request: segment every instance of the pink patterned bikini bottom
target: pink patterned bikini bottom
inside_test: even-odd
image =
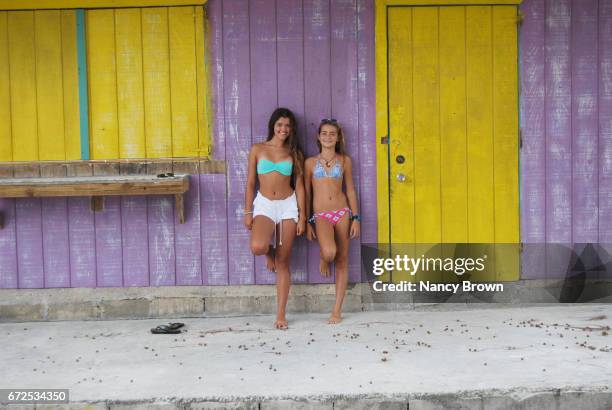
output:
[[[331,224],[335,226],[346,213],[350,214],[351,210],[347,207],[345,207],[338,210],[330,211],[325,211],[316,213],[310,218],[309,222],[314,223],[315,219],[322,218],[328,220]]]

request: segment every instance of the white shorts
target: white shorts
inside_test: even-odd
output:
[[[253,217],[260,215],[266,216],[276,224],[277,224],[286,219],[293,219],[297,224],[298,220],[298,209],[296,196],[294,191],[288,198],[277,200],[271,200],[265,197],[259,192],[258,192],[253,203]]]
[[[273,221],[275,225],[275,228],[273,242],[273,246],[276,246],[276,225],[280,223],[283,220],[291,219],[297,223],[298,221],[298,212],[297,199],[295,193],[284,199],[278,200],[271,200],[265,197],[259,192],[258,192],[253,203],[253,218],[259,215],[265,216]],[[282,245],[282,222],[280,225],[280,238],[279,245]]]

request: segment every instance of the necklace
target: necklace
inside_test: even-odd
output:
[[[336,156],[334,153],[334,156],[330,159],[329,160],[325,159],[321,154],[320,157],[325,163],[325,166],[328,167],[330,167],[330,163],[331,165],[336,158]]]

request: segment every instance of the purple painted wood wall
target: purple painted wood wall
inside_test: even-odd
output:
[[[356,165],[354,173],[363,216],[361,242],[375,242],[377,237],[376,216],[374,33],[374,0],[210,0],[208,4],[210,59],[212,78],[214,133],[214,159],[227,161],[227,174],[196,174],[191,177],[191,188],[185,199],[186,225],[176,223],[173,198],[164,196],[107,198],[103,213],[90,213],[88,198],[0,199],[0,210],[5,216],[5,228],[0,230],[0,288],[12,288],[255,284],[274,283],[274,275],[266,271],[261,260],[255,260],[249,251],[248,234],[242,223],[247,154],[251,144],[265,139],[268,117],[277,106],[286,106],[297,114],[302,145],[309,156],[316,153],[314,134],[320,119],[332,116],[344,124],[350,153]],[[294,283],[315,283],[327,281],[318,274],[318,247],[300,237],[294,249],[292,270]],[[353,241],[351,248],[350,281],[360,280],[359,241]],[[94,167],[93,172],[102,174],[108,170]]]
[[[612,2],[605,0],[524,0],[521,7],[525,17],[520,32],[521,122],[523,145],[521,152],[521,237],[525,244],[522,270],[524,278],[538,278],[565,275],[569,261],[571,244],[598,243],[610,253],[612,241]],[[565,244],[565,252],[552,244]]]
[[[214,158],[227,160],[227,234],[230,245],[229,284],[274,283],[275,277],[265,269],[263,258],[252,258],[248,244],[249,233],[243,228],[241,211],[244,206],[244,191],[248,151],[253,143],[266,140],[268,115],[278,106],[289,107],[297,116],[302,146],[308,156],[316,153],[315,130],[321,118],[336,117],[343,125],[348,137],[348,151],[357,165],[354,175],[364,217],[362,242],[376,242],[375,96],[374,61],[374,13],[372,0],[288,0],[280,2],[273,0],[210,0],[208,5],[212,42],[212,74],[215,93],[216,134]],[[322,278],[318,272],[318,246],[299,238],[293,251],[292,274],[294,283],[319,283],[334,280]],[[350,280],[360,280],[360,251],[358,241],[352,241],[351,250]]]

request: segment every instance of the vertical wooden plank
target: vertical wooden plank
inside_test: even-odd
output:
[[[172,157],[181,157],[196,156],[198,147],[198,119],[197,102],[196,74],[195,18],[194,7],[169,7],[169,12],[170,64],[171,105],[172,125]]]
[[[214,143],[212,149],[212,157],[215,159],[225,160],[226,156],[225,139],[225,112],[223,63],[224,59],[223,54],[223,0],[209,0],[206,5],[208,13],[209,23],[207,26],[208,30],[210,49],[210,61],[212,104],[211,111],[213,115],[214,121],[211,128],[214,136]]]
[[[167,8],[144,8],[141,10],[142,18],[144,103],[146,144],[146,157],[172,157],[172,130],[170,100],[169,36],[168,29],[168,13]]]
[[[80,149],[81,160],[90,160],[92,155],[90,132],[89,103],[89,89],[87,63],[87,47],[86,22],[86,15],[84,9],[76,9],[77,51],[78,79],[79,113]]]
[[[250,21],[250,48],[251,62],[250,66],[251,74],[251,100],[258,102],[251,106],[252,143],[257,143],[265,141],[268,135],[268,120],[271,114],[279,105],[278,95],[277,62],[277,13],[275,0],[257,0],[249,3],[250,11],[249,15]],[[255,257],[255,283],[260,284],[273,284],[277,281],[275,273],[268,271],[265,265],[265,257]],[[288,89],[293,90],[291,85]],[[289,67],[282,67],[283,70]]]
[[[387,21],[387,6],[382,2],[375,2],[375,30],[376,52],[376,150],[377,176],[377,201],[378,243],[390,243],[389,184],[389,145],[381,143],[384,138],[388,138],[389,131],[388,116],[388,83],[387,78],[388,74]]]
[[[70,282],[72,287],[96,287],[97,282],[95,222],[94,215],[90,210],[90,197],[70,197],[68,200],[68,229],[70,252],[70,269],[71,277]],[[67,176],[91,176],[93,173],[93,165],[86,163],[80,164],[73,164],[68,167],[67,172]]]
[[[16,11],[8,13],[8,28],[11,112],[13,160],[20,161],[38,160],[38,137],[36,93],[36,60],[34,30],[34,11]]]
[[[597,113],[598,109],[597,92],[598,88],[597,77],[598,66],[597,26],[598,0],[588,0],[575,3],[572,10],[571,56],[572,116],[571,120],[573,141],[572,152],[573,170],[572,193],[572,219],[573,243],[598,243],[598,212],[594,212],[598,207],[598,173],[597,164],[598,134]]]
[[[390,164],[390,205],[393,224],[390,232],[391,244],[411,244],[415,242],[415,191],[414,130],[413,69],[412,65],[413,59],[413,20],[412,16],[413,8],[390,8],[388,12],[388,59],[389,75],[387,80],[389,84],[389,125],[391,130],[389,150],[391,159]],[[405,272],[396,271],[393,275],[394,280],[410,280],[414,277]],[[405,162],[400,164],[395,159],[397,155],[405,156]],[[405,175],[405,181],[402,182],[396,179],[399,174]]]
[[[97,287],[119,287],[123,286],[122,231],[121,226],[122,222],[121,213],[121,197],[117,196],[108,196],[104,198],[104,210],[94,213],[95,223],[96,247]],[[118,175],[120,171],[118,163],[95,163],[93,170],[94,175]]]
[[[330,24],[332,28],[331,39],[331,85],[332,91],[331,100],[332,116],[337,119],[342,125],[348,152],[354,163],[353,172],[353,178],[358,197],[360,185],[359,165],[359,145],[358,122],[359,117],[358,104],[358,97],[357,26],[357,7],[355,0],[339,0],[331,3],[330,18]],[[358,241],[353,240],[350,245],[349,254],[349,281],[353,282],[361,280],[361,270],[360,247]]]
[[[572,179],[571,106],[570,39],[571,35],[570,18],[571,0],[566,0],[546,1],[546,45],[547,49],[545,74],[546,78],[546,129],[547,151],[546,156],[547,178],[546,197],[547,233],[546,242],[550,244],[572,244]],[[559,254],[550,247],[547,258],[547,273],[554,277],[565,276],[569,259],[569,253]]]
[[[494,6],[493,11],[493,80],[494,166],[495,224],[495,242],[501,244],[515,244],[519,242],[519,216],[518,149],[518,87],[517,64],[517,39],[516,32],[517,10],[515,6]],[[496,280],[505,281],[519,280],[518,246],[499,245],[496,249]]]
[[[148,204],[148,227],[149,249],[149,273],[150,277],[149,282],[151,286],[167,286],[176,284],[176,268],[174,218],[174,197],[171,195],[156,195],[154,196],[147,196]],[[161,173],[172,172],[172,166],[171,162],[157,162],[147,165],[147,174],[157,175]]]
[[[117,82],[117,112],[119,144],[119,158],[145,158],[146,152],[144,126],[144,107],[142,42],[141,9],[133,8],[115,10]]]
[[[44,288],[45,283],[44,278],[43,250],[42,237],[42,226],[41,203],[40,198],[18,198],[16,202],[15,220],[16,232],[17,259],[19,276],[18,280],[19,288]],[[15,177],[40,177],[40,170],[38,165],[23,165],[15,168]]]
[[[198,142],[198,155],[209,157],[212,151],[211,145],[213,142],[213,138],[211,126],[211,105],[212,99],[210,93],[211,89],[209,83],[209,75],[208,39],[205,29],[207,24],[207,17],[203,6],[195,6],[195,43],[196,65],[197,114]]]
[[[87,10],[86,14],[88,73],[89,85],[90,131],[92,159],[119,158],[119,146],[117,100],[117,74],[116,70],[115,21],[113,9],[97,9],[95,10]]]
[[[228,265],[229,261],[228,248],[227,215],[226,174],[199,174],[200,192],[202,250],[202,284],[207,285],[229,285]]]
[[[249,28],[248,2],[241,0],[224,0],[223,5],[223,29],[224,33],[223,46],[223,56],[225,116],[228,174],[228,240],[232,245],[232,251],[229,262],[230,284],[254,284],[254,262],[249,246],[249,232],[244,228],[242,210],[244,206],[244,190],[246,178],[247,157],[251,143],[251,117],[250,89]]]
[[[42,232],[43,252],[45,279],[45,288],[64,287],[70,287],[70,263],[69,246],[68,223],[68,206],[66,197],[50,197],[41,199],[42,207]],[[41,164],[40,169],[41,177],[66,177],[66,167],[62,164]]]
[[[79,94],[77,52],[77,38],[76,15],[75,10],[60,10],[61,37],[62,51],[61,55],[63,95],[64,133],[65,159],[70,160],[81,159],[80,127],[79,106]]]
[[[466,91],[465,7],[441,7],[440,12],[439,52],[440,60],[440,110],[441,162],[441,203],[442,243],[468,243],[467,224],[467,154],[466,115]]]
[[[421,243],[439,243],[441,239],[440,165],[439,84],[438,37],[438,8],[414,8],[413,13],[413,39],[414,101],[419,101],[414,106],[414,144],[415,166],[415,241]]]
[[[189,174],[189,191],[184,194],[185,220],[185,224],[178,224],[178,218],[175,218],[175,238],[176,260],[176,285],[202,285],[201,227],[200,204],[200,194],[199,167],[197,162],[182,162],[178,161],[173,164],[173,171],[176,175],[181,174]]]
[[[374,18],[374,2],[367,0],[358,0],[357,30],[358,40],[358,86],[359,128],[358,132],[360,150],[359,154],[360,162],[360,212],[362,217],[361,226],[361,243],[377,243],[377,196],[374,188],[377,184],[377,178],[375,120],[375,50],[374,35],[375,31]]]
[[[521,186],[521,241],[525,243],[521,257],[522,263],[522,277],[526,279],[542,278],[546,271],[544,248],[546,240],[546,215],[545,211],[546,176],[545,105],[545,0],[532,0],[522,4],[521,9],[525,16],[519,35],[521,93],[520,104],[521,127],[523,143],[520,162]]]
[[[304,110],[304,32],[303,27],[304,21],[302,0],[288,0],[281,3],[277,2],[276,17],[277,41],[276,45],[278,52],[277,59],[278,85],[278,105],[289,108],[295,115],[297,123],[297,132],[302,150],[306,144]],[[296,237],[292,251],[291,264],[292,283],[303,283],[307,281],[307,272],[308,268],[307,259],[308,248],[306,237]]]
[[[123,270],[123,286],[149,286],[149,246],[147,222],[148,222],[147,196],[125,196],[121,198],[121,230]],[[140,163],[122,163],[120,166],[120,172],[124,175],[135,175],[146,174],[147,168],[145,161]]]
[[[17,245],[15,217],[15,199],[3,198],[0,201],[0,213],[2,213],[4,218],[4,228],[0,230],[0,288],[18,288],[17,254],[16,243]],[[0,168],[0,178],[13,178],[13,166],[4,166]],[[0,24],[1,26],[2,17],[0,12]]]
[[[440,170],[441,166],[440,151],[440,131],[439,56],[439,8],[413,8],[413,77],[414,167],[415,238],[417,255],[425,253],[429,256],[440,257],[430,253],[430,244],[441,243],[441,211]],[[437,276],[428,271],[422,275],[416,274],[415,280],[437,280]]]
[[[492,120],[493,116],[493,83],[492,61],[493,57],[492,42],[491,7],[466,7],[466,96],[468,176],[468,242],[473,243],[493,243],[495,239],[494,224],[494,209],[495,204],[493,172],[494,162],[493,155],[494,151],[493,128]],[[475,273],[471,276],[471,280],[491,280],[488,269],[480,273]],[[494,267],[493,262],[490,258],[486,266]]]
[[[326,0],[304,0],[304,61],[309,63],[304,65],[304,102],[306,129],[306,143],[304,147],[306,157],[315,155],[319,153],[316,143],[316,136],[321,118],[331,118],[331,56],[330,2]],[[317,241],[308,243],[308,283],[333,283],[333,277],[321,277],[319,270],[320,251]]]
[[[599,238],[599,243],[604,245],[608,253],[612,254],[612,3],[600,0],[599,4],[598,27],[598,117],[599,134],[598,145],[598,176],[599,198],[599,218],[598,222]],[[612,272],[608,271],[604,275],[609,278]]]
[[[64,160],[65,156],[63,91],[62,82],[63,77],[62,62],[62,42],[60,12],[56,10],[38,10],[34,12],[35,60],[38,68],[36,72],[37,117],[39,145],[38,150],[38,157],[42,160]]]
[[[0,118],[6,119],[0,122],[0,161],[12,161],[12,149],[11,112],[10,77],[9,48],[8,29],[8,13],[4,11],[0,11]]]

